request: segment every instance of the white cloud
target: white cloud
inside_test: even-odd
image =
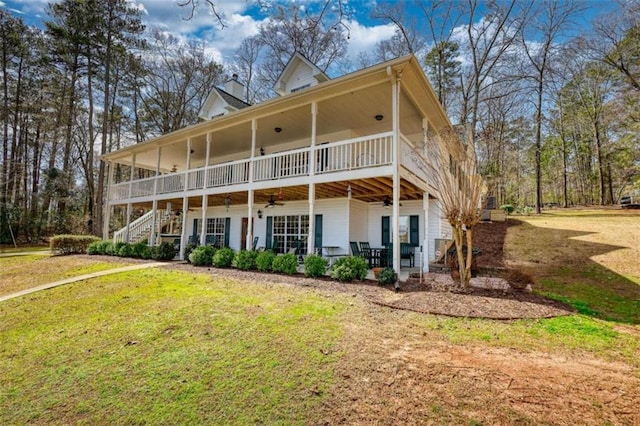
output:
[[[360,22],[351,20],[345,23],[349,28],[350,39],[348,41],[347,57],[354,61],[360,52],[371,52],[377,42],[391,38],[394,34],[395,30],[395,26],[391,24],[380,25],[368,27],[361,24]]]

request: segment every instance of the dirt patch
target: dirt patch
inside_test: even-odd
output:
[[[420,424],[582,424],[590,425],[611,424],[625,425],[640,424],[639,393],[640,379],[632,367],[621,363],[607,362],[582,354],[568,356],[475,345],[453,345],[437,334],[417,327],[400,329],[381,312],[371,309],[368,317],[351,323],[344,341],[345,351],[350,354],[338,367],[338,375],[341,379],[324,409],[323,423],[356,425],[373,424],[415,425]]]

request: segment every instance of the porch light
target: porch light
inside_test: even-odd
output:
[[[383,207],[388,208],[392,206],[393,204],[393,203],[389,196],[386,196],[384,200],[383,201]],[[402,203],[399,203],[399,206],[402,206]]]
[[[374,118],[378,121],[381,121],[384,117],[383,115],[379,114],[377,116],[376,114]]]
[[[261,146],[259,152],[260,150],[260,155],[263,156],[265,155],[265,152],[264,147]]]
[[[262,219],[263,215],[262,217],[263,213],[262,210],[258,210],[257,213],[259,219]]]
[[[230,204],[230,197],[231,196],[227,195],[224,200],[224,204],[227,211],[229,210]]]

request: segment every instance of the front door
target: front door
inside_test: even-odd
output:
[[[241,249],[245,249],[246,247],[246,237],[248,229],[248,219],[247,217],[243,217],[241,221]]]

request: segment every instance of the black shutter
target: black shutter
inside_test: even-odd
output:
[[[192,242],[196,244],[199,244],[198,235],[198,224],[201,220],[202,219],[194,218],[193,221],[193,227]]]
[[[315,234],[314,247],[317,249],[320,254],[323,243],[322,241],[323,235],[323,216],[320,214],[316,215],[315,216]]]
[[[225,226],[224,243],[224,247],[229,247],[230,233],[230,225],[231,219],[229,218],[225,218]]]
[[[272,247],[273,231],[273,217],[271,216],[267,216],[266,221],[266,241],[265,245],[266,249],[271,249]]]
[[[419,216],[417,215],[414,215],[410,216],[410,232],[409,237],[410,237],[409,241],[411,245],[416,246],[420,245],[419,242]]]
[[[382,216],[382,229],[381,233],[382,239],[382,245],[384,246],[388,246],[390,242],[390,216]]]

